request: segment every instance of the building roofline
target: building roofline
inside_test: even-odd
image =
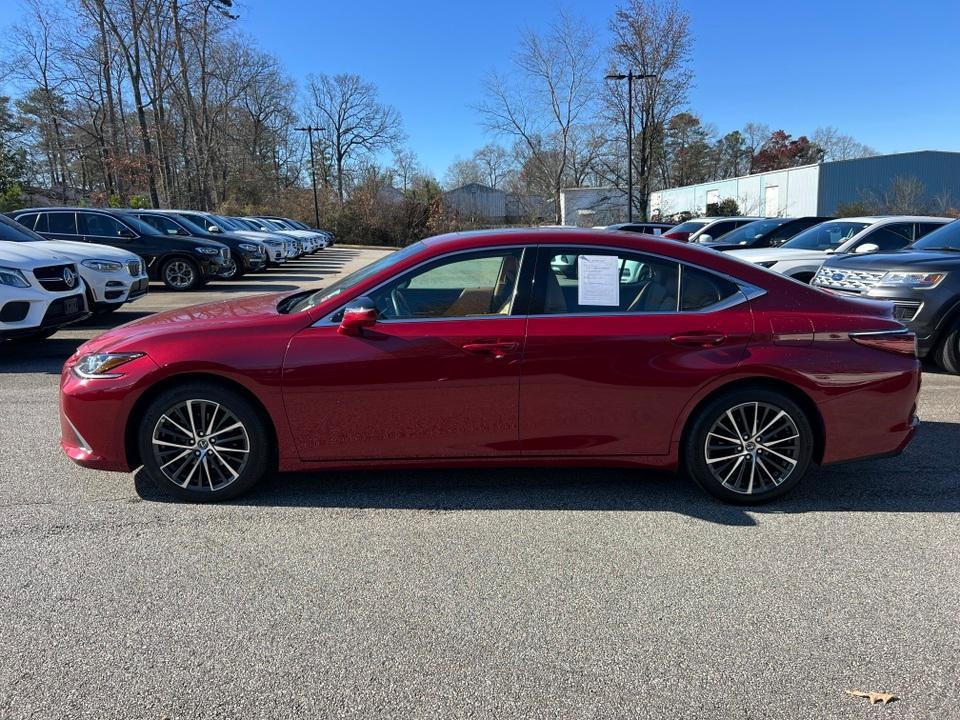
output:
[[[960,152],[956,151],[930,150],[923,150],[905,151],[893,153],[887,153],[857,158],[827,161],[773,170],[751,173],[705,182],[660,189],[651,191],[651,195],[667,191],[715,185],[728,182],[778,173],[843,163],[868,161],[876,159],[909,155],[931,154],[960,156]]]

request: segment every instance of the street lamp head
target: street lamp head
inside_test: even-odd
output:
[[[627,75],[623,74],[607,74],[604,79],[611,80],[623,80],[627,78]]]

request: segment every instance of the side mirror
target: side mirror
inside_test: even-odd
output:
[[[872,253],[876,252],[880,249],[878,245],[873,243],[865,243],[858,246],[854,251],[857,254],[861,254]]]
[[[209,225],[207,229],[208,232],[213,233],[221,233],[222,231],[220,227],[216,225]]]
[[[708,234],[703,234],[698,236],[697,243],[708,243],[713,242],[714,238]]]
[[[133,232],[127,228],[123,227],[117,231],[117,236],[122,239],[134,239],[135,237]]]
[[[353,301],[345,310],[338,330],[339,334],[355,336],[362,334],[362,329],[374,326],[377,320],[378,312],[373,302],[367,297],[361,297]]]

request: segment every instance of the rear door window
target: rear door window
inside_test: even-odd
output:
[[[594,247],[573,247],[567,248],[541,247],[539,253],[532,314],[590,314],[676,312],[678,304],[679,263],[656,256],[624,250]]]
[[[48,232],[51,234],[70,235],[77,235],[76,213],[70,212],[52,212],[48,214],[49,218],[49,228]]]
[[[37,213],[31,213],[16,217],[16,221],[20,224],[30,229],[34,229],[38,215]]]
[[[120,238],[120,231],[125,227],[111,216],[94,213],[90,213],[82,212],[78,214],[78,225],[83,235],[115,239]]]

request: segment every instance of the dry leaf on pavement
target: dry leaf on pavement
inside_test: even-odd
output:
[[[885,705],[900,698],[891,693],[871,692],[867,692],[859,690],[846,690],[847,694],[855,697],[868,699],[871,705],[879,703]]]

